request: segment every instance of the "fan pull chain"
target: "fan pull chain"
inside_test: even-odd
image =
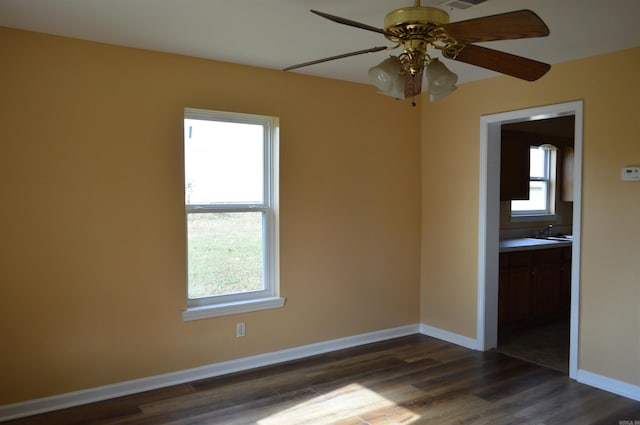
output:
[[[415,86],[415,78],[416,78],[415,74],[412,74],[411,79],[412,77],[412,101],[411,103],[412,107],[416,107],[415,96],[415,91],[416,93]]]

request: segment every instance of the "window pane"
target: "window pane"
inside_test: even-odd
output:
[[[532,147],[530,150],[530,177],[535,178],[546,178],[546,151],[537,147]]]
[[[262,290],[264,286],[263,279],[263,214],[259,212],[245,212],[241,213],[195,213],[187,215],[188,235],[188,298],[197,298]]]
[[[263,203],[263,126],[254,124],[185,119],[185,184],[186,204],[247,203]]]
[[[530,181],[530,200],[517,200],[511,201],[511,207],[512,211],[534,211],[547,212],[547,195],[548,185],[546,181]]]

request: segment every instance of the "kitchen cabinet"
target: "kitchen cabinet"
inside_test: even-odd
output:
[[[500,201],[521,200],[525,200],[529,199],[530,173],[530,143],[527,135],[519,132],[506,131],[502,131],[501,136],[500,184]]]
[[[555,248],[500,253],[500,260],[498,310],[498,319],[500,325],[524,325],[548,322],[559,319],[568,314],[570,302],[570,285],[571,281],[570,266],[571,248],[567,247]]]
[[[563,253],[562,265],[561,267],[560,302],[561,314],[568,318],[571,305],[571,289],[572,267],[572,253],[571,248],[564,248]]]
[[[532,320],[536,322],[543,322],[557,319],[561,316],[560,307],[560,296],[562,257],[562,249],[547,249],[545,250],[534,251],[533,255],[532,274],[533,286],[532,295]]]
[[[561,190],[561,200],[565,202],[573,202],[574,198],[573,197],[574,183],[573,179],[574,167],[574,148],[571,146],[566,146],[561,150],[562,156],[562,164],[561,171],[562,169]]]
[[[531,270],[531,251],[520,251],[522,252],[506,253],[500,254],[499,301],[499,305],[502,305],[502,311],[499,310],[499,322],[506,323],[513,323],[531,320],[531,302],[530,298],[532,277]]]

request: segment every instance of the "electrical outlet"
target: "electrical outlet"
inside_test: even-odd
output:
[[[244,337],[246,328],[245,327],[245,322],[238,322],[236,328],[236,337]]]
[[[640,167],[623,167],[622,170],[622,180],[625,181],[640,181]]]

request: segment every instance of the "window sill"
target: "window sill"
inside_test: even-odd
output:
[[[221,316],[244,313],[268,309],[279,308],[283,307],[286,299],[282,297],[270,297],[265,298],[221,304],[189,307],[183,311],[182,316],[184,321],[189,321]]]
[[[561,222],[561,217],[556,214],[533,214],[531,215],[515,215],[517,216],[512,215],[510,220],[512,223],[517,222],[542,222],[546,223],[551,222]]]

